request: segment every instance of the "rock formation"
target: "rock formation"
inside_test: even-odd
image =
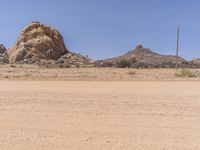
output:
[[[4,54],[6,51],[6,49],[4,45],[2,44],[0,44],[0,54]]]
[[[64,42],[62,35],[55,29],[52,28],[52,27],[41,24],[38,22],[32,22],[31,24],[24,28],[19,37],[15,45],[9,50],[8,54],[9,62],[12,63],[25,61],[30,60],[34,63],[35,62],[42,59],[51,59],[56,60],[62,56],[63,55],[69,52],[66,48]]]
[[[8,62],[7,59],[7,55],[5,46],[2,44],[0,44],[0,63],[7,63]]]

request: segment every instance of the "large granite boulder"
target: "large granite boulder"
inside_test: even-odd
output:
[[[9,62],[12,63],[18,62],[22,62],[25,60],[30,59],[34,60],[33,62],[37,60],[44,59],[49,59],[56,60],[62,56],[63,55],[69,52],[66,48],[64,42],[62,35],[55,29],[49,26],[44,25],[39,23],[40,22],[32,22],[31,24],[24,28],[19,37],[15,45],[9,50],[8,54]]]

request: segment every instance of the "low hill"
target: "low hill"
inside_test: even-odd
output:
[[[147,48],[145,48],[141,45],[137,45],[136,48],[128,52],[123,55],[109,59],[103,60],[104,64],[114,65],[114,66],[122,62],[130,60],[133,62],[133,67],[146,67],[144,68],[151,67],[174,67],[176,64],[176,56],[170,55],[162,55],[155,52]],[[179,58],[179,64],[181,64],[184,62],[186,62],[186,60],[180,57]]]

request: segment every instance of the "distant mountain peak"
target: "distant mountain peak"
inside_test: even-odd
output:
[[[143,45],[139,44],[137,46],[136,44],[136,49],[143,49],[144,48]]]
[[[151,55],[149,54],[154,55],[159,55],[159,54],[154,52],[148,48],[144,48],[141,44],[138,44],[134,49],[130,51],[123,55],[122,56],[130,57],[130,56],[134,57],[132,56],[143,55]]]

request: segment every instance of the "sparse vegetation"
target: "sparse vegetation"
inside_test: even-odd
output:
[[[158,68],[175,68],[176,64],[175,62],[169,61],[165,61],[161,63]]]
[[[137,62],[136,58],[132,58],[130,59],[122,59],[116,62],[116,67],[119,68],[133,68],[135,63]]]
[[[132,76],[136,74],[136,72],[134,71],[129,71],[128,74]]]
[[[152,65],[148,64],[144,62],[138,62],[134,64],[133,68],[143,69],[146,68],[152,68]]]
[[[99,66],[104,67],[113,67],[114,66],[113,62],[104,62],[103,63],[99,63],[97,64],[98,68]]]
[[[200,77],[200,72],[198,71],[192,71],[187,69],[183,69],[175,73],[175,76],[178,77],[186,77],[193,78]]]
[[[16,68],[18,66],[11,64],[10,67],[12,68]]]

